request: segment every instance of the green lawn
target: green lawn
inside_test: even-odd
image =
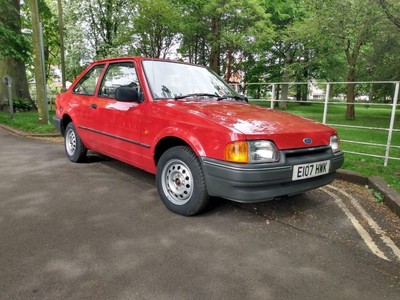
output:
[[[16,112],[13,119],[10,118],[8,113],[0,112],[0,123],[14,128],[28,133],[37,133],[41,134],[48,133],[56,133],[56,129],[52,124],[44,125],[39,124],[38,116],[38,112]],[[54,114],[50,113],[50,122],[52,119],[53,115]]]

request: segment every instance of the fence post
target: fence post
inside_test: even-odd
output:
[[[275,91],[276,87],[274,82],[272,85],[272,90],[271,101],[270,108],[272,109],[274,108],[274,104],[276,89]]]
[[[386,148],[386,152],[385,156],[384,167],[387,167],[390,154],[391,143],[392,139],[394,124],[396,112],[396,110],[399,94],[399,90],[400,82],[397,82],[395,86],[395,90],[393,102],[392,107],[392,111],[389,129],[388,138]]]
[[[326,124],[327,114],[328,109],[328,105],[330,90],[330,84],[328,81],[326,88],[325,100],[324,104],[323,121],[323,122],[321,123]]]

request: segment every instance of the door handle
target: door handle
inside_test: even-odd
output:
[[[96,103],[92,103],[91,106],[91,108],[96,109],[97,108],[97,104]]]

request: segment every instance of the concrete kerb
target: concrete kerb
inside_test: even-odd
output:
[[[368,186],[383,195],[383,200],[384,204],[396,214],[400,217],[400,194],[388,185],[381,177],[377,176],[366,177],[354,172],[341,169],[337,171],[336,178],[356,184],[364,186]],[[60,134],[41,134],[25,133],[5,125],[0,124],[0,128],[2,128],[10,132],[21,136],[28,137],[60,137]]]
[[[377,176],[366,177],[354,172],[341,169],[342,170],[338,170],[336,178],[356,184],[366,186],[380,193],[383,197],[383,203],[397,215],[400,217],[400,194],[388,185],[381,177]]]

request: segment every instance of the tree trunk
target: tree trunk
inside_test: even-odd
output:
[[[46,85],[43,66],[44,66],[44,63],[41,51],[40,34],[39,13],[37,0],[30,0],[29,2],[31,13],[32,18],[33,40],[34,67],[37,94],[37,98],[36,100],[38,105],[39,123],[42,124],[48,124],[48,112],[46,92]]]
[[[287,109],[287,103],[289,91],[289,86],[287,83],[289,80],[289,75],[285,68],[284,73],[282,78],[284,83],[283,85],[282,83],[281,95],[279,103],[279,108],[285,110]]]
[[[301,85],[300,84],[302,93],[301,98],[302,101],[307,101],[308,99],[309,87],[308,83],[304,85]],[[305,69],[303,73],[303,81],[308,81],[309,77],[309,70],[307,69]],[[308,63],[310,59],[309,58],[309,51],[306,51],[306,54],[305,61]]]
[[[285,84],[282,85],[281,100],[279,103],[279,108],[286,110],[287,108],[287,102],[289,94],[289,84],[286,83],[290,81],[290,75],[288,71],[288,67],[292,62],[292,56],[289,52],[290,48],[285,52],[284,69],[282,79]]]
[[[215,72],[220,75],[220,19],[217,17],[213,17],[211,21],[211,31],[212,33],[210,57],[210,68]]]
[[[308,101],[308,85],[304,85],[302,88],[302,93],[301,100],[304,101]]]
[[[232,70],[233,58],[232,51],[230,50],[228,50],[227,57],[227,64],[225,77],[225,81],[229,83],[230,80],[232,76]]]
[[[351,83],[355,81],[355,66],[350,66],[347,79],[348,83],[347,92],[347,107],[345,117],[348,120],[354,120],[355,118],[355,109],[354,105],[355,95],[355,83]]]
[[[32,100],[29,92],[27,79],[26,75],[26,71],[25,64],[10,57],[0,60],[0,94],[1,100],[6,100],[8,104],[8,87],[2,82],[2,78],[8,74],[12,79],[12,96],[17,98],[24,99],[30,102],[32,106],[36,108],[35,104]]]
[[[399,28],[400,28],[400,15],[396,16],[390,11],[390,7],[387,2],[386,0],[378,0],[379,3],[383,9],[388,19],[395,25]]]
[[[370,85],[369,94],[369,96],[368,101],[373,102],[374,100],[374,86],[372,82]]]
[[[24,62],[11,56],[4,56],[0,61],[0,107],[5,99],[8,104],[8,87],[2,82],[3,76],[9,75],[12,79],[12,96],[18,98],[25,99],[31,103],[34,108],[35,106],[29,92],[26,74],[26,68]],[[20,2],[19,0],[13,0],[8,3],[11,8],[6,8],[0,16],[0,22],[2,22],[4,27],[15,32],[15,35],[21,35]],[[5,3],[1,4],[5,6]]]
[[[296,99],[297,101],[301,101],[302,91],[301,92],[301,87],[300,85],[296,85]]]

